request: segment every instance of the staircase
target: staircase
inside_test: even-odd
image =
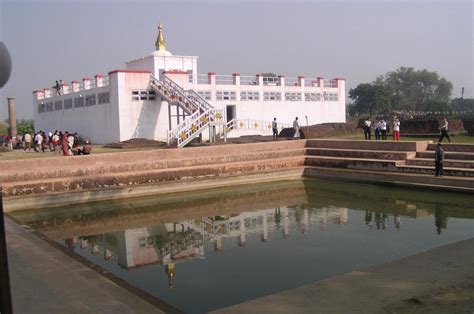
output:
[[[436,144],[431,144],[427,142],[362,141],[338,140],[308,140],[306,145],[305,170],[304,176],[310,178],[330,178],[342,177],[348,180],[380,182],[408,182],[421,185],[440,186],[445,188],[460,187],[470,191],[474,191],[474,145],[454,144],[443,144],[445,152],[444,171],[445,178],[433,178],[435,173],[434,156]]]
[[[217,125],[224,125],[224,111],[215,109],[197,93],[193,90],[185,90],[169,78],[164,75],[162,82],[152,75],[150,76],[150,87],[162,97],[171,104],[175,104],[181,107],[189,116],[175,127],[167,132],[167,142],[169,146],[181,148],[185,146],[209,127]],[[210,139],[211,141],[215,140],[215,132],[211,132]]]

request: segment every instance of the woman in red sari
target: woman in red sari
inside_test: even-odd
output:
[[[63,150],[63,156],[70,156],[72,155],[69,148],[68,144],[68,140],[67,140],[69,135],[68,132],[65,132],[61,140],[62,152]]]

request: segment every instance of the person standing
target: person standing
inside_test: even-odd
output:
[[[376,140],[380,140],[380,121],[378,120],[375,121],[374,132],[375,138]]]
[[[59,153],[60,149],[59,150],[60,142],[60,138],[58,134],[58,133],[57,129],[52,137],[53,151],[57,153]]]
[[[42,148],[43,142],[42,131],[39,131],[36,135],[35,143],[36,145],[35,151],[38,152],[43,149]]]
[[[26,151],[28,148],[28,151],[31,151],[31,145],[32,139],[31,135],[27,132],[26,132],[23,137],[25,143],[24,147],[24,151]]]
[[[294,134],[294,138],[298,138],[299,140],[300,136],[300,130],[299,132],[300,126],[298,121],[298,117],[296,117],[293,123],[293,127],[295,132]]]
[[[55,88],[57,92],[57,95],[61,95],[61,90],[59,82],[56,80]]]
[[[396,117],[394,118],[393,127],[393,136],[395,141],[399,141],[400,137],[400,122],[398,118]]]
[[[278,140],[278,128],[276,118],[274,118],[272,122],[273,139],[274,140]]]
[[[371,122],[370,117],[366,117],[368,118],[365,120],[363,129],[364,131],[365,140],[371,140]]]
[[[441,132],[440,137],[438,142],[441,143],[445,136],[448,140],[450,144],[451,142],[451,141],[448,130],[448,122],[446,118],[444,118],[444,122],[443,126],[440,129]]]
[[[387,140],[387,125],[386,121],[382,118],[382,120],[380,122],[381,136],[382,140]]]
[[[437,146],[435,153],[435,175],[436,177],[441,176],[443,176],[443,167],[444,155],[444,151],[441,146],[441,143],[438,143]]]

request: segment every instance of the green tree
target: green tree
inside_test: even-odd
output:
[[[449,103],[449,101],[453,87],[451,82],[442,77],[436,72],[431,72],[427,70],[416,70],[411,67],[401,67],[396,70],[377,77],[375,83],[384,86],[388,91],[393,108],[397,110],[433,110],[427,106],[430,104]]]
[[[451,105],[451,106],[453,110],[474,110],[474,98],[466,98],[464,99],[460,98],[456,98],[452,100]]]
[[[34,124],[33,120],[28,120],[22,119],[24,120],[17,121],[17,132],[18,134],[22,134],[27,132],[31,134],[35,133],[34,132]]]
[[[356,112],[359,114],[369,114],[371,117],[373,114],[384,113],[388,113],[391,107],[390,104],[389,94],[387,90],[383,85],[379,84],[375,84],[363,83],[354,88],[349,91],[349,97],[354,101],[350,108],[350,112],[354,113]]]

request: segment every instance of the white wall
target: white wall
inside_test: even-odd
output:
[[[132,90],[148,90],[150,74],[145,73],[118,72],[118,80],[119,105],[120,137],[120,141],[127,140],[133,138],[145,138],[166,141],[166,132],[168,128],[168,102],[161,101],[161,97],[157,94],[155,100],[132,100]]]
[[[54,132],[54,130],[76,132],[83,138],[90,139],[92,143],[99,144],[115,142],[119,140],[119,132],[117,100],[117,94],[113,87],[113,80],[110,81],[112,85],[93,89],[34,101],[34,118],[36,131]],[[84,100],[84,107],[75,108],[67,109],[57,110],[49,112],[38,113],[38,105],[42,102],[47,103],[62,100],[64,109],[64,99],[73,99],[80,96],[78,95],[82,95]],[[95,94],[97,95],[103,92],[109,92],[109,103],[105,104],[97,104],[90,106],[85,106],[85,99],[87,95]]]

